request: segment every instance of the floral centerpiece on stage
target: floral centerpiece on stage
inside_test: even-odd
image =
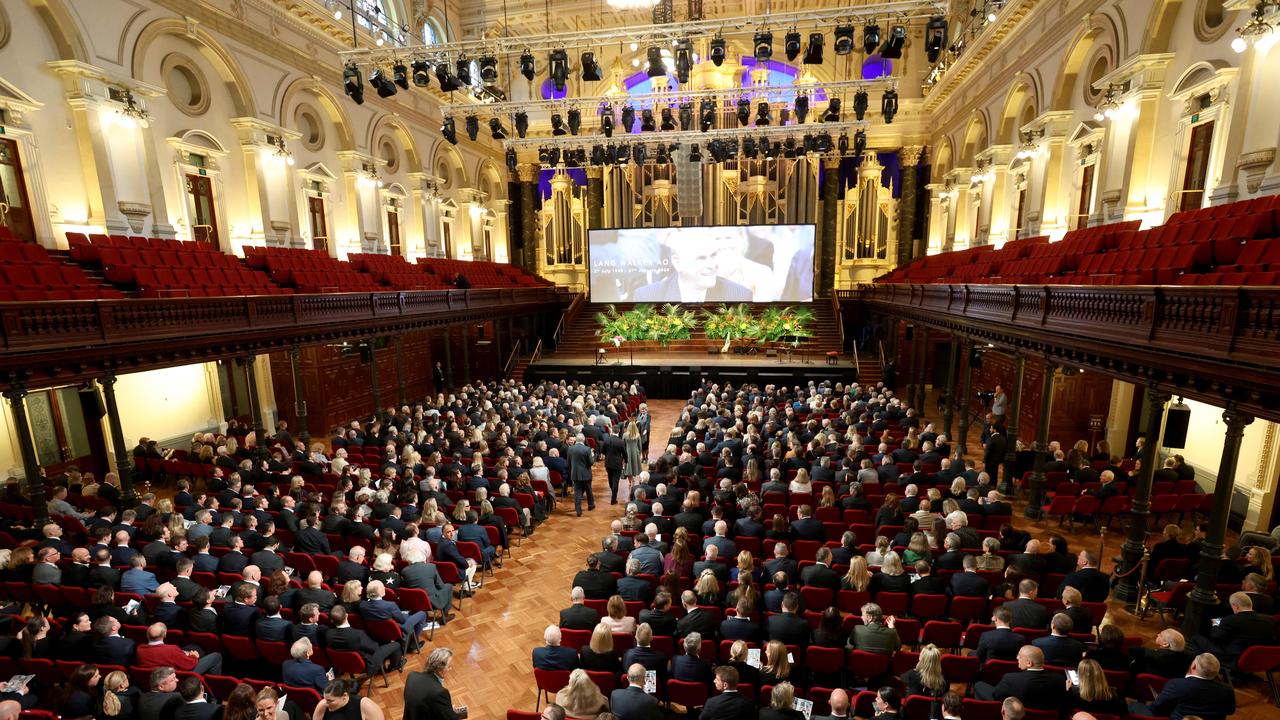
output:
[[[636,305],[632,310],[620,311],[611,303],[604,311],[596,314],[595,318],[600,328],[601,341],[617,344],[626,341],[655,341],[665,348],[671,341],[689,339],[697,325],[697,319],[694,312],[686,310],[675,304],[665,304],[659,308],[646,304]]]
[[[762,313],[757,320],[759,332],[756,338],[762,344],[779,342],[784,338],[794,338],[794,342],[798,344],[799,339],[811,337],[812,333],[809,328],[809,324],[813,321],[813,314],[811,309],[807,307],[796,308],[789,306],[780,308],[771,306]]]
[[[734,305],[721,304],[714,309],[702,311],[704,332],[709,339],[724,340],[724,345],[721,351],[726,353],[734,341],[749,342],[758,335],[759,329],[756,318],[749,305],[744,302]]]

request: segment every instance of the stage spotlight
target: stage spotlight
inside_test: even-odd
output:
[[[407,91],[410,86],[409,81],[408,68],[401,62],[397,61],[393,66],[393,76],[395,84]]]
[[[872,23],[864,26],[863,31],[863,45],[864,53],[868,55],[875,53],[880,44],[881,36],[881,29],[879,25]]]
[[[538,164],[544,166],[548,164],[549,156],[549,146],[540,146],[538,150]]]
[[[853,106],[856,120],[862,121],[864,118],[869,105],[868,93],[864,89],[860,89],[855,93]]]
[[[713,64],[717,67],[721,67],[727,56],[726,41],[721,37],[717,36],[710,41],[709,46],[709,56]]]
[[[906,38],[906,27],[903,25],[893,25],[888,36],[880,48],[879,53],[883,59],[901,59],[902,53]]]
[[[507,133],[499,118],[495,117],[494,118],[490,118],[488,122],[492,138],[495,140],[503,140],[507,138]]]
[[[481,56],[478,62],[480,71],[480,78],[483,84],[487,86],[493,85],[498,82],[498,70],[496,57],[491,55]]]
[[[684,102],[680,104],[678,113],[680,126],[681,131],[689,131],[693,129],[693,107],[691,102]]]
[[[363,82],[360,71],[354,63],[348,63],[344,68],[343,74],[344,88],[346,95],[350,98],[357,104],[363,104],[364,100],[363,93]]]
[[[779,146],[775,145],[777,144],[771,145],[767,137],[763,136],[759,139],[760,155],[767,157],[776,157],[775,149]]]
[[[860,129],[855,132],[853,144],[854,154],[857,156],[865,155],[867,143],[867,136],[865,130]]]
[[[811,153],[816,152],[816,142],[814,134],[807,134],[803,136],[803,149],[805,153]]]
[[[467,115],[464,121],[465,130],[469,139],[474,142],[478,139],[479,125],[478,117],[474,115]]]
[[[632,157],[635,164],[640,165],[645,164],[646,154],[646,148],[643,143],[639,143],[632,147]]]
[[[716,104],[715,100],[707,98],[701,101],[699,106],[700,124],[700,129],[703,133],[709,131],[714,125],[715,120]]]
[[[772,47],[773,37],[771,32],[767,31],[755,33],[753,42],[754,48],[753,52],[755,58],[758,63],[768,61],[772,55]]]
[[[837,147],[838,153],[842,156],[848,155],[849,145],[849,139],[847,133],[842,133],[837,140]]]
[[[584,81],[598,81],[602,80],[602,72],[599,64],[595,57],[594,52],[586,51],[581,54],[581,67],[582,65],[581,78]]]
[[[556,92],[564,92],[566,89],[566,84],[569,71],[569,65],[567,53],[564,49],[556,49],[551,51],[549,58],[549,74],[552,80]]]
[[[557,146],[553,146],[548,149],[548,164],[554,167],[560,164],[561,154],[561,149]]]
[[[796,157],[797,147],[797,140],[793,137],[787,137],[783,142],[783,156],[786,158],[792,158]]]
[[[617,154],[615,146],[609,145],[604,148],[604,162],[607,164],[617,164]]]
[[[658,77],[667,75],[667,70],[664,59],[661,54],[661,49],[656,46],[652,46],[647,49],[647,75],[650,77]]]
[[[455,64],[456,69],[455,74],[457,78],[459,85],[464,87],[473,85],[473,79],[471,76],[471,68],[470,61],[464,57],[459,57]]]
[[[635,122],[635,108],[629,104],[624,106],[621,113],[621,120],[623,127],[625,133],[633,133]]]
[[[450,71],[447,63],[443,62],[436,64],[435,69],[438,82],[442,91],[449,92],[459,89],[460,85]]]
[[[768,126],[771,122],[771,107],[769,103],[765,101],[762,101],[757,104],[757,113],[755,122],[756,126]]]
[[[794,61],[799,55],[801,51],[801,34],[793,29],[784,36],[784,51],[788,61]]]
[[[796,97],[795,104],[795,114],[798,124],[804,124],[808,114],[810,106],[810,100],[808,95],[802,94]]]
[[[567,124],[571,135],[578,136],[581,125],[581,111],[577,108],[570,108],[567,113]]]
[[[553,136],[559,137],[569,134],[565,127],[563,118],[560,113],[553,113],[550,118]]]
[[[605,161],[606,156],[604,147],[600,145],[593,145],[591,151],[591,163],[594,165],[603,165]]]
[[[515,174],[518,168],[518,157],[516,151],[513,149],[507,149],[505,154],[506,160],[506,165],[510,173]]]
[[[660,129],[664,131],[672,131],[676,130],[676,126],[674,114],[670,107],[666,107],[661,110],[660,117]]]
[[[855,31],[853,25],[840,25],[835,28],[834,35],[833,49],[837,55],[846,55],[852,52],[854,45],[854,37]]]
[[[397,94],[397,89],[395,84],[386,74],[381,68],[377,68],[371,74],[369,78],[370,85],[374,87],[377,93],[380,98],[388,98]]]
[[[749,123],[751,109],[750,104],[750,100],[744,96],[738,99],[736,105],[736,116],[740,126],[745,126]]]
[[[753,160],[757,154],[757,147],[755,139],[750,137],[747,137],[742,139],[742,150],[741,154],[745,157]]]
[[[444,117],[441,128],[441,133],[447,141],[454,145],[458,144],[454,119],[451,117]]]
[[[948,21],[942,17],[933,17],[927,22],[925,36],[925,46],[928,60],[931,64],[937,62],[943,48],[947,47],[948,33]]]
[[[667,146],[659,144],[657,151],[655,162],[658,164],[669,164],[671,160]]]
[[[692,48],[691,41],[687,39],[682,39],[676,42],[675,53],[675,65],[677,81],[682,85],[689,83],[692,66]]]
[[[614,120],[613,111],[611,106],[606,106],[605,110],[601,117],[601,131],[606,138],[611,138],[614,130]]]
[[[894,117],[898,110],[898,94],[895,89],[890,88],[883,94],[881,113],[886,124],[892,123]]]
[[[839,97],[832,97],[829,101],[828,105],[822,117],[822,122],[839,122],[841,114],[841,101]]]
[[[536,68],[533,54],[527,50],[520,56],[519,65],[519,71],[529,82],[533,82],[536,72]]]
[[[830,152],[834,147],[831,135],[825,132],[818,135],[815,141],[815,145],[818,152],[824,154]]]
[[[427,87],[430,83],[430,65],[424,60],[415,60],[411,63],[412,75],[412,80],[414,84],[420,87]]]
[[[656,125],[653,110],[647,108],[642,110],[641,117],[641,132],[652,132],[656,130]]]
[[[808,44],[803,60],[803,64],[816,65],[823,63],[823,57],[824,35],[819,32],[814,32],[809,35]]]
[[[524,139],[526,136],[529,124],[527,112],[522,110],[515,113],[514,119],[514,123],[518,137]]]
[[[698,144],[692,144],[686,159],[690,162],[701,162],[703,158],[699,148]]]
[[[789,108],[783,107],[780,111],[779,125],[786,126],[790,121],[791,113]]]

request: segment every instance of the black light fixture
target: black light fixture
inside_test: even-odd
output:
[[[616,149],[614,145],[609,145],[604,148],[604,162],[608,164],[617,164],[617,159]]]
[[[394,82],[390,79],[382,68],[377,68],[369,75],[369,84],[374,87],[377,93],[380,98],[388,98],[394,96],[397,92],[397,88]]]
[[[557,137],[566,135],[568,132],[564,124],[563,116],[559,113],[553,113],[550,118],[552,129],[552,134]]]
[[[664,59],[661,54],[661,49],[656,46],[650,46],[647,50],[647,75],[650,77],[658,77],[667,75],[667,70]]]
[[[549,147],[544,145],[539,147],[538,152],[538,161],[540,165],[547,165],[549,157]]]
[[[865,118],[866,112],[869,106],[869,101],[867,92],[863,89],[859,89],[854,96],[853,106],[856,120],[861,121]]]
[[[690,40],[686,39],[682,39],[676,42],[675,53],[675,63],[676,75],[677,81],[682,85],[689,83],[692,66],[692,45]]]
[[[592,51],[586,51],[581,54],[581,79],[584,81],[598,81],[602,80],[602,73],[601,68]]]
[[[643,143],[638,143],[632,147],[632,156],[634,161],[637,165],[641,165],[645,164],[647,149]]]
[[[506,131],[498,117],[489,118],[488,124],[491,132],[492,139],[497,140],[504,140],[507,136]]]
[[[757,112],[755,122],[756,126],[768,126],[771,122],[771,105],[766,101],[762,101],[757,104]]]
[[[933,17],[927,22],[925,34],[925,47],[928,60],[931,64],[937,62],[943,48],[947,47],[948,35],[948,21],[943,17]]]
[[[441,131],[442,136],[449,142],[454,145],[458,145],[455,123],[453,117],[445,117],[442,122]]]
[[[530,51],[526,50],[521,54],[519,62],[519,71],[529,82],[533,82],[536,72],[536,67],[534,57]]]
[[[518,168],[518,155],[514,149],[507,149],[505,155],[506,161],[506,165],[510,173],[515,174]]]
[[[710,41],[708,54],[713,64],[717,67],[721,67],[727,56],[726,40],[718,35]]]
[[[655,162],[658,164],[670,164],[670,158],[669,151],[666,145],[658,145]]]
[[[519,138],[524,139],[526,136],[529,124],[527,112],[522,110],[523,111],[517,111],[514,116],[514,123],[517,134]]]
[[[798,124],[804,124],[808,114],[810,106],[810,100],[808,95],[804,94],[799,94],[795,100],[795,114]]]
[[[363,93],[363,82],[360,71],[354,63],[349,63],[344,66],[343,77],[344,90],[347,96],[353,100],[356,104],[363,104],[364,100]]]
[[[747,137],[742,139],[742,149],[741,153],[745,158],[754,159],[756,156],[758,151],[755,139],[750,137]]]
[[[548,149],[547,161],[548,159],[548,164],[554,167],[560,164],[561,154],[561,149],[557,146],[553,146]]]
[[[791,113],[790,108],[784,107],[780,109],[779,121],[779,125],[786,126],[790,121]]]
[[[703,158],[699,148],[698,144],[692,144],[686,159],[690,162],[701,162]]]
[[[635,125],[635,111],[634,107],[627,103],[622,110],[621,115],[621,120],[623,127],[625,133],[632,133]]]
[[[411,63],[412,75],[412,80],[415,85],[421,87],[427,87],[430,83],[430,67],[426,60],[415,60]]]
[[[652,109],[646,108],[642,110],[641,117],[641,132],[652,132],[656,130],[656,124],[654,114]]]
[[[581,127],[581,111],[577,107],[573,108],[570,108],[567,113],[567,124],[571,135],[577,136]]]
[[[736,116],[740,126],[745,126],[749,123],[751,109],[750,105],[750,101],[747,97],[743,96],[737,100],[736,107]]]
[[[715,120],[716,104],[714,99],[706,98],[701,101],[699,106],[700,124],[700,129],[703,133],[709,131],[714,125]]]
[[[901,59],[902,53],[906,38],[906,27],[903,25],[893,25],[888,36],[879,50],[880,57],[887,59]]]
[[[824,35],[819,32],[814,32],[809,35],[808,44],[803,60],[803,64],[814,65],[819,65],[823,63],[823,57]]]
[[[763,135],[758,142],[761,155],[769,158],[776,157],[776,150],[778,146],[775,144],[771,145],[767,137]]]
[[[564,92],[566,88],[567,79],[569,71],[569,65],[567,53],[564,49],[553,49],[549,56],[549,74],[552,80],[556,92]]]
[[[875,53],[880,44],[881,38],[881,29],[879,25],[874,23],[869,23],[864,26],[863,31],[863,45],[864,53],[868,55]]]
[[[842,156],[848,155],[849,145],[849,139],[847,133],[842,133],[837,140],[837,147],[838,153]]]
[[[660,129],[664,131],[674,131],[676,127],[675,119],[673,110],[669,107],[664,107],[660,113]]]
[[[846,55],[852,52],[854,45],[854,38],[855,30],[851,24],[837,26],[834,32],[834,36],[833,49],[837,55]]]
[[[593,165],[603,165],[606,159],[606,153],[604,147],[598,144],[592,146],[590,159]]]
[[[490,55],[481,56],[478,61],[480,72],[480,79],[484,85],[489,86],[496,84],[498,81],[498,76],[497,57]]]
[[[788,158],[793,158],[796,156],[797,148],[797,140],[793,137],[787,137],[783,142],[783,157]]]
[[[601,128],[603,135],[607,138],[611,138],[614,130],[614,120],[613,109],[611,105],[606,105],[603,110],[601,118]]]
[[[785,34],[784,39],[784,51],[788,61],[794,62],[801,52],[801,37],[800,33],[793,29]]]
[[[867,136],[865,130],[860,129],[855,132],[853,146],[855,156],[861,156],[865,154],[867,145]]]
[[[838,97],[832,97],[829,101],[822,118],[822,122],[839,122],[841,113],[841,99]]]
[[[436,64],[435,69],[438,82],[442,91],[449,92],[454,91],[460,88],[460,84],[457,82],[457,78],[450,72],[448,64],[444,62]]]
[[[687,101],[680,104],[678,113],[680,126],[680,130],[688,131],[693,129],[693,108],[692,103]]]
[[[758,32],[754,35],[753,44],[754,48],[753,52],[755,59],[758,63],[768,61],[772,56],[773,49],[772,48],[773,37],[771,32],[767,31]]]
[[[460,86],[470,86],[474,83],[471,74],[471,65],[469,60],[464,56],[458,58],[455,64],[455,75]]]
[[[816,152],[817,147],[815,137],[813,134],[805,134],[803,137],[803,151],[806,153],[811,153]]]
[[[815,142],[816,150],[820,153],[828,153],[835,148],[830,133],[824,132],[818,135]]]
[[[898,110],[898,93],[893,88],[886,90],[883,96],[881,110],[883,118],[886,124],[891,123]]]
[[[395,84],[405,90],[410,89],[408,67],[398,60],[393,66],[393,76]]]
[[[467,136],[473,143],[478,139],[479,125],[478,117],[474,115],[467,115],[464,121],[464,125]]]

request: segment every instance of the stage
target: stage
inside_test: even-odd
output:
[[[836,364],[828,364],[826,354],[794,352],[791,356],[769,357],[764,354],[699,353],[646,350],[628,351],[625,347],[620,350],[610,350],[601,363],[589,353],[553,353],[526,367],[524,380],[531,382],[568,380],[581,382],[604,381],[639,381],[650,398],[685,399],[705,378],[737,385],[748,383],[797,385],[812,381],[853,382],[858,378],[853,362],[841,357]]]

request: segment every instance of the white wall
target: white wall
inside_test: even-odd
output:
[[[185,436],[217,426],[221,420],[221,404],[217,389],[216,374],[212,374],[210,364],[195,364],[119,376],[116,389],[126,446],[131,448],[141,436],[162,440]]]
[[[1180,454],[1197,470],[1197,479],[1206,492],[1213,493],[1213,480],[1217,474],[1222,454],[1222,447],[1226,429],[1222,418],[1223,408],[1191,400],[1183,400],[1191,409],[1187,443],[1187,448],[1168,448],[1163,452]],[[1261,516],[1261,503],[1273,490],[1272,464],[1267,449],[1269,431],[1274,437],[1275,425],[1266,421],[1255,421],[1246,427],[1242,442],[1234,481],[1236,489],[1250,495],[1250,508],[1245,524],[1246,528],[1254,527]]]

